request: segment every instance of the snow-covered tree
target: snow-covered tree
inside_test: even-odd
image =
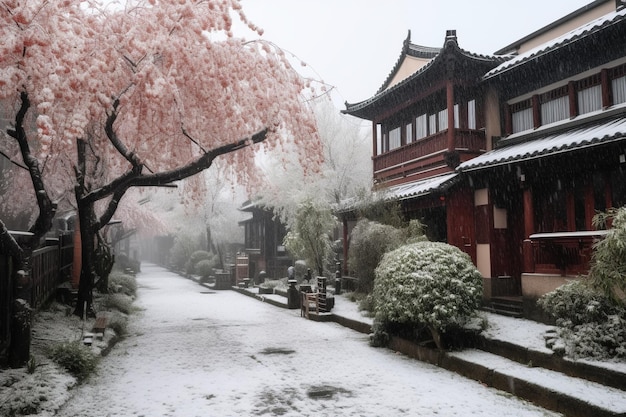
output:
[[[232,16],[239,18],[252,30],[261,31],[247,20],[238,0],[146,0],[128,1],[123,8],[105,6],[96,1],[66,0],[62,1],[32,0],[27,2],[7,1],[0,10],[0,98],[10,103],[15,112],[15,124],[8,134],[15,141],[2,141],[3,152],[28,170],[39,208],[39,216],[31,230],[49,230],[56,197],[73,189],[79,213],[83,257],[77,314],[82,314],[83,301],[90,304],[94,279],[93,262],[95,235],[112,218],[126,192],[133,187],[161,186],[190,177],[210,167],[217,157],[224,158],[241,181],[255,181],[253,156],[258,143],[269,153],[289,142],[304,166],[315,168],[321,159],[314,120],[301,95],[310,85],[291,66],[281,50],[264,41],[247,42],[232,35]],[[28,116],[36,121],[37,133],[26,130]],[[23,259],[22,249],[11,245],[11,249]],[[200,197],[190,185],[190,198]]]
[[[376,319],[378,329],[391,325],[398,325],[416,329],[427,328],[431,333],[438,347],[442,347],[441,335],[453,329],[462,327],[480,306],[482,295],[482,277],[472,262],[469,256],[454,246],[439,242],[422,241],[403,246],[385,254],[376,271],[374,290]]]
[[[354,197],[371,187],[372,164],[371,159],[371,147],[369,133],[357,119],[341,114],[326,95],[312,101],[319,135],[323,148],[323,162],[314,176],[306,174],[310,169],[309,162],[300,158],[296,153],[290,152],[279,155],[267,155],[259,161],[266,179],[265,184],[258,192],[258,203],[274,210],[284,222],[289,225],[300,203],[312,198],[333,206],[346,199]]]
[[[315,267],[319,276],[323,276],[332,260],[333,250],[331,236],[333,230],[336,224],[336,220],[327,204],[322,202],[309,199],[302,202],[298,207],[291,227],[284,239],[283,243],[288,251],[296,258],[306,260],[308,265]]]

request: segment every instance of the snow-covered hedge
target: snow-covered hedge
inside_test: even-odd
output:
[[[353,230],[351,236],[348,258],[348,266],[358,279],[358,290],[362,292],[370,292],[373,286],[375,275],[375,269],[385,253],[398,247],[404,242],[404,235],[402,230],[389,225],[373,222],[365,219],[359,221]]]
[[[607,295],[593,288],[588,281],[581,280],[568,283],[545,295],[538,300],[538,304],[555,319],[558,327],[557,333],[562,342],[555,345],[563,347],[564,354],[573,358],[592,358],[596,359],[619,358],[626,358],[626,309]]]
[[[403,246],[385,255],[376,270],[376,277],[373,294],[375,299],[376,321],[384,327],[386,323],[426,327],[430,330],[439,346],[438,335],[451,329],[461,327],[475,314],[475,310],[480,306],[482,295],[482,277],[472,262],[469,256],[454,246],[438,242],[418,242]]]

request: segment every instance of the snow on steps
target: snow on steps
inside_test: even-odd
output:
[[[606,386],[598,383],[575,377],[568,376],[558,372],[542,368],[527,366],[503,357],[476,349],[471,349],[458,352],[447,353],[449,357],[472,365],[471,373],[475,376],[477,371],[485,377],[480,382],[528,400],[543,407],[562,413],[568,416],[626,416],[626,392],[619,389]],[[461,366],[458,372],[467,367]]]
[[[626,373],[623,368],[615,370],[583,362],[571,361],[557,356],[545,346],[544,331],[553,327],[527,320],[486,313],[491,324],[496,330],[479,341],[480,349],[469,349],[458,352],[446,352],[417,345],[399,338],[392,337],[390,348],[414,358],[443,368],[529,401],[547,409],[559,412],[568,417],[626,417]],[[371,333],[371,323],[361,322],[366,319],[356,319],[349,314],[345,317],[341,314],[329,314],[335,322],[363,333]],[[281,300],[270,300],[265,296],[262,301],[285,307],[284,297],[273,295]],[[238,292],[261,299],[258,295],[239,290]]]

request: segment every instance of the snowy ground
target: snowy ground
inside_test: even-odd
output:
[[[57,415],[62,416],[247,416],[257,415],[312,416],[386,416],[390,415],[495,416],[536,416],[555,415],[525,402],[444,370],[415,361],[387,350],[370,348],[366,336],[332,323],[320,323],[301,319],[298,310],[280,309],[230,291],[213,292],[157,267],[145,265],[138,279],[140,285],[138,305],[144,309],[131,326],[131,336],[122,342],[102,361],[98,375],[72,391],[72,397]]]
[[[386,349],[376,349],[369,346],[367,336],[332,323],[318,323],[301,318],[298,310],[281,309],[231,291],[212,291],[154,265],[142,265],[143,272],[138,275],[139,292],[137,304],[143,310],[134,316],[126,339],[116,345],[110,354],[101,361],[98,373],[82,385],[71,388],[76,382],[50,363],[41,363],[33,376],[22,370],[0,371],[0,415],[5,404],[35,396],[41,398],[42,407],[39,416],[296,416],[387,416],[391,415],[492,416],[553,416],[558,415],[445,370],[410,359]],[[518,341],[534,349],[545,349],[542,336],[547,327],[530,321],[489,315],[491,325],[488,331],[491,337]],[[76,338],[80,336],[82,322],[51,312],[40,315],[35,331],[37,351],[41,346],[63,337]],[[339,296],[333,313],[371,323],[359,313],[355,304]],[[69,333],[58,330],[67,327]]]

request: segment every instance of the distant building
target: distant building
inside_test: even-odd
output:
[[[293,262],[282,243],[286,233],[286,228],[274,215],[272,211],[247,200],[239,210],[252,214],[250,218],[239,223],[245,228],[245,255],[247,255],[247,278],[256,281],[260,272],[265,271],[267,278],[278,278],[287,277],[287,269]],[[237,279],[244,278],[237,275]]]
[[[468,253],[484,277],[486,297],[515,296],[533,299],[588,270],[591,245],[603,234],[592,227],[591,220],[596,211],[626,205],[626,11],[621,0],[597,0],[489,56],[475,54],[461,49],[454,30],[448,31],[442,48],[429,48],[413,44],[409,36],[404,42],[400,56],[390,75],[374,96],[360,103],[346,104],[345,113],[372,121],[375,187],[386,190],[389,197],[400,201],[407,218],[420,218],[427,226],[431,239],[446,241]]]

